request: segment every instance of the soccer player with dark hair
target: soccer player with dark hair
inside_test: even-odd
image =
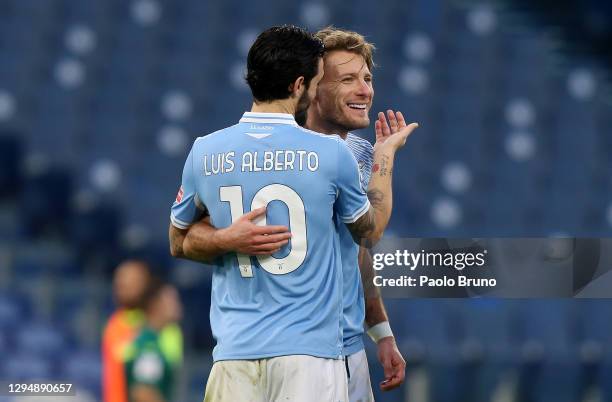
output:
[[[363,187],[367,188],[373,165],[373,146],[349,131],[368,127],[370,123],[369,114],[374,94],[372,70],[374,66],[373,55],[374,46],[358,33],[330,27],[319,31],[316,35],[325,45],[324,66],[325,73],[318,87],[317,94],[309,108],[296,115],[296,119],[301,125],[318,132],[329,134],[337,134],[344,139],[357,160]],[[349,401],[354,402],[364,402],[373,400],[368,366],[363,344],[364,320],[369,328],[368,333],[377,344],[379,359],[384,368],[385,378],[379,385],[383,392],[398,387],[403,382],[405,373],[405,362],[396,344],[379,290],[372,282],[373,272],[370,253],[366,248],[359,248],[353,241],[349,231],[342,222],[337,221],[343,270],[344,316],[343,326],[344,348],[349,385]],[[382,142],[391,134],[401,129],[405,124],[402,114],[388,111],[389,126],[384,115],[380,115],[376,126],[378,142]],[[209,222],[202,222],[191,228],[187,238],[197,237],[200,243],[213,239],[215,230]],[[225,245],[233,251],[239,251],[250,238],[240,238],[237,224],[227,230],[235,235],[227,237]]]
[[[249,52],[247,80],[252,89],[254,101],[251,112],[246,112],[238,124],[196,140],[183,170],[182,185],[171,213],[170,241],[172,255],[198,260],[220,256],[213,274],[211,324],[217,344],[213,352],[215,363],[208,380],[205,401],[272,400],[345,402],[348,398],[346,373],[343,361],[342,321],[343,317],[342,267],[339,242],[334,215],[345,224],[356,241],[370,245],[380,240],[391,213],[391,171],[395,154],[417,125],[410,125],[389,136],[374,151],[374,162],[383,168],[370,179],[367,196],[359,180],[359,169],[355,158],[341,138],[316,133],[299,127],[293,117],[309,107],[323,74],[323,43],[298,27],[273,27],[260,34]],[[246,245],[247,254],[227,252],[224,236],[235,236],[236,229],[227,230],[236,221],[256,239]],[[218,229],[208,243],[186,238],[189,227],[199,222],[206,213]],[[253,221],[272,224],[264,233],[253,230]]]

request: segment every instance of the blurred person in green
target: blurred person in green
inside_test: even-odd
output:
[[[143,304],[143,296],[151,280],[151,270],[146,262],[138,260],[126,260],[119,265],[115,271],[113,279],[113,296],[118,308],[108,320],[102,338],[103,386],[103,402],[128,402],[128,391],[124,368],[128,349],[134,340],[139,334],[145,322],[145,315],[142,310]],[[178,366],[182,363],[183,345],[182,333],[177,324],[169,324],[162,330],[161,341],[165,355],[174,366]]]
[[[164,333],[167,328],[177,327],[178,322],[182,316],[182,307],[177,288],[152,277],[143,295],[143,304],[145,319],[144,323],[138,335],[125,352],[125,373],[127,384],[129,402],[168,402],[172,400],[177,380],[177,374],[179,367],[175,359],[174,352],[164,340]]]

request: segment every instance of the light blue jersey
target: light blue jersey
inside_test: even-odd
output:
[[[360,183],[358,165],[353,155],[342,139],[336,136],[327,136],[300,128],[291,115],[270,113],[245,113],[239,124],[197,139],[194,144],[184,167],[181,190],[172,208],[171,220],[174,225],[184,229],[199,219],[203,211],[207,210],[215,227],[226,227],[245,213],[267,205],[266,218],[259,224],[288,225],[292,234],[290,243],[273,256],[255,258],[232,253],[224,256],[222,264],[214,268],[210,320],[213,334],[217,342],[213,352],[213,360],[256,359],[285,355],[302,354],[327,358],[340,358],[343,345],[343,288],[339,241],[334,218],[335,214],[345,223],[354,222],[371,207]]]
[[[364,349],[363,339],[365,312],[365,304],[364,295],[358,261],[359,246],[354,241],[351,234],[345,224],[338,219],[337,224],[340,241],[341,255],[343,267],[343,276],[344,318],[343,322],[344,332],[344,355],[350,355]],[[345,142],[357,160],[360,171],[360,177],[362,188],[367,189],[371,175],[373,160],[373,148],[370,142],[355,135],[349,133]]]

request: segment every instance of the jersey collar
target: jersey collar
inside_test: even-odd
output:
[[[285,124],[294,126],[298,126],[293,115],[289,114],[281,113],[261,113],[245,112],[239,122],[242,123],[250,123],[273,124]]]

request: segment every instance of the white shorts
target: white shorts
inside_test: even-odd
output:
[[[348,386],[349,402],[374,402],[366,353],[364,349],[346,357],[346,367],[348,379]]]
[[[348,402],[348,389],[345,364],[343,360],[319,358],[305,355],[291,355],[257,360],[232,360],[216,362],[213,366],[207,383],[204,402]]]

